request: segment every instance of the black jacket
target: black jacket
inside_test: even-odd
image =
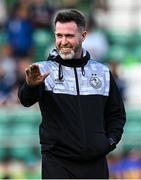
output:
[[[28,86],[26,83],[19,89],[19,97],[22,104],[27,107],[32,105],[37,102],[39,102],[42,117],[42,121],[40,125],[40,141],[43,153],[48,151],[58,156],[74,159],[90,159],[105,155],[115,148],[115,145],[111,146],[109,142],[110,137],[117,144],[121,138],[123,131],[123,127],[125,123],[125,112],[123,103],[117,87],[109,70],[106,66],[102,64],[90,59],[88,52],[84,52],[82,59],[68,60],[62,60],[55,50],[47,61],[38,62],[41,74],[49,71],[49,75],[45,80],[43,84],[35,87]]]

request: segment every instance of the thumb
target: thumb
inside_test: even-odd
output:
[[[43,76],[44,81],[45,79],[49,74],[49,72],[46,72]]]

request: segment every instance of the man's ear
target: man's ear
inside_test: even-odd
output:
[[[85,31],[83,31],[82,36],[82,41],[84,41],[87,35],[87,32]]]

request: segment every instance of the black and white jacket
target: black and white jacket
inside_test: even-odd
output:
[[[50,55],[47,61],[43,61],[38,63],[42,75],[47,71],[50,73],[42,85],[34,87],[29,86],[25,83],[19,90],[19,97],[21,102],[24,106],[29,107],[38,101],[40,108],[42,117],[42,121],[40,125],[40,141],[43,153],[48,152],[65,158],[78,159],[90,159],[105,155],[116,147],[110,145],[109,138],[111,139],[117,144],[121,138],[123,132],[123,128],[126,120],[124,106],[120,95],[114,80],[107,66],[104,65],[91,59],[88,52],[84,51],[81,59],[64,60],[58,55],[56,49]]]

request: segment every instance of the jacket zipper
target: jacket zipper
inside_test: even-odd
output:
[[[77,97],[78,99],[79,113],[80,120],[82,125],[82,136],[83,150],[82,156],[85,156],[86,154],[86,148],[87,150],[86,145],[86,136],[85,127],[85,123],[83,118],[82,113],[80,102],[80,93],[79,84],[77,71],[76,67],[74,67],[74,71],[76,84],[77,95],[79,95]]]
[[[78,77],[76,68],[74,68],[74,72],[76,81],[76,85],[77,95],[80,95],[79,85],[78,81]]]

